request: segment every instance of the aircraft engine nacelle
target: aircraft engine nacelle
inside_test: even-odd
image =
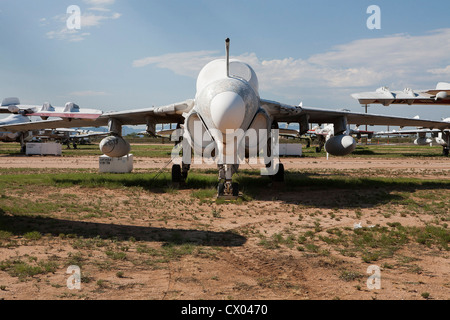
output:
[[[433,140],[429,138],[424,137],[420,137],[414,141],[414,144],[417,145],[429,145]]]
[[[356,142],[354,138],[352,136],[346,135],[339,135],[331,138],[326,142],[325,147],[326,152],[334,156],[345,156],[351,153],[355,150],[356,146]]]
[[[122,157],[128,155],[131,149],[131,147],[129,143],[121,137],[119,136],[108,136],[102,140],[99,146],[102,153],[110,157]]]

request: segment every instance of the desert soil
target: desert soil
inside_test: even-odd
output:
[[[193,197],[193,190],[168,190],[164,192],[130,189],[84,188],[78,186],[58,188],[51,187],[30,192],[29,198],[37,202],[59,195],[75,194],[77,203],[87,206],[97,206],[110,214],[90,214],[61,210],[37,217],[19,216],[13,223],[23,223],[31,231],[36,231],[43,236],[32,240],[20,235],[2,242],[0,249],[0,262],[21,261],[29,265],[52,262],[54,267],[50,272],[21,277],[0,268],[0,299],[12,300],[31,299],[142,299],[161,300],[184,299],[190,300],[209,299],[215,300],[234,299],[278,300],[331,299],[391,300],[396,299],[450,299],[450,273],[449,252],[436,245],[425,246],[412,240],[402,246],[392,255],[366,262],[359,252],[350,255],[319,239],[330,235],[327,231],[338,229],[352,235],[355,224],[360,223],[364,228],[376,225],[383,227],[396,222],[404,226],[424,227],[426,223],[433,220],[433,215],[400,214],[401,208],[386,202],[365,204],[359,208],[335,205],[343,198],[357,193],[361,199],[372,196],[363,190],[328,189],[324,191],[317,189],[295,191],[281,190],[275,186],[268,186],[266,195],[250,201],[223,203]],[[422,159],[381,159],[377,158],[313,159],[286,158],[282,160],[287,170],[311,170],[324,175],[337,171],[349,175],[393,175],[437,180],[449,178],[450,160],[445,158]],[[98,157],[9,157],[0,157],[0,167],[23,168],[98,168]],[[71,265],[80,266],[82,280],[80,289],[69,290],[67,268]],[[133,167],[138,170],[163,168],[167,163],[167,159],[137,159]],[[366,284],[371,275],[367,270],[373,265],[380,269],[381,288],[371,288]],[[313,234],[315,247],[296,241],[304,234]],[[444,188],[438,190],[445,202],[448,211],[450,191]],[[245,170],[256,166],[242,165]]]

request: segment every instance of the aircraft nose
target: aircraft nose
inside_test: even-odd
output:
[[[227,92],[223,92],[215,96],[212,100],[210,105],[210,109],[212,119],[217,129],[219,129],[222,133],[226,133],[227,129],[231,130],[235,130],[240,128],[244,120],[246,111],[246,106],[244,101],[240,95],[234,92],[228,91]]]

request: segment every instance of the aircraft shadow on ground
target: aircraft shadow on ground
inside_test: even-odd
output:
[[[260,175],[258,170],[251,171],[243,170],[236,178],[244,195],[248,195],[251,199],[265,201],[282,201],[286,203],[306,205],[321,208],[368,208],[389,203],[400,203],[409,197],[404,194],[409,194],[417,190],[450,189],[450,184],[445,181],[412,179],[399,177],[386,178],[372,177],[362,177],[331,173],[303,172],[287,172],[283,183],[274,183],[269,177]],[[205,188],[217,188],[217,176],[210,174],[205,176],[197,175],[190,176],[185,184],[175,186],[171,184],[170,178],[167,174],[156,179],[143,176],[129,176],[97,177],[93,180],[96,186],[133,187],[140,187],[147,192],[166,194],[168,188],[176,188],[188,190],[193,190]],[[84,179],[78,178],[54,179],[56,185],[90,185],[89,178]]]
[[[61,234],[86,238],[95,238],[125,240],[126,241],[132,238],[138,241],[159,242],[167,244],[189,244],[201,246],[221,246],[232,247],[241,246],[246,243],[247,238],[231,232],[221,232],[194,230],[162,228],[98,223],[67,220],[35,216],[8,216],[0,207],[0,230],[10,232],[15,235],[22,236],[27,233],[36,231],[42,234],[50,234],[53,236],[60,236]]]
[[[164,174],[155,178],[150,176],[139,176],[133,173],[132,175],[95,177],[94,179],[84,178],[56,178],[52,180],[58,185],[74,185],[96,187],[138,187],[153,193],[166,193],[168,188],[191,189],[211,188],[216,187],[217,178],[213,179],[191,178],[189,177],[186,183],[176,185],[171,182],[171,178],[168,174]]]
[[[412,179],[404,178],[379,178],[342,176],[338,177],[328,173],[287,173],[285,182],[281,183],[272,182],[267,178],[242,177],[240,182],[245,192],[253,199],[263,201],[281,201],[285,203],[310,206],[320,208],[369,208],[385,204],[401,204],[409,199],[409,195],[414,192],[420,190],[450,189],[450,184],[445,181]]]

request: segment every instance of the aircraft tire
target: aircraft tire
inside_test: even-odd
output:
[[[221,181],[218,185],[218,196],[223,196],[224,194],[225,188],[225,184],[222,182]]]
[[[447,157],[449,156],[449,153],[450,149],[448,148],[444,148],[443,151],[443,155]]]
[[[172,182],[177,183],[181,182],[182,177],[181,174],[181,166],[179,165],[173,165],[172,168]]]
[[[237,197],[238,195],[239,197],[239,184],[235,182],[233,183],[232,184],[232,195]]]
[[[278,170],[276,174],[274,176],[274,181],[279,182],[284,182],[284,174],[285,174],[284,170],[284,166],[281,162],[278,166]]]

